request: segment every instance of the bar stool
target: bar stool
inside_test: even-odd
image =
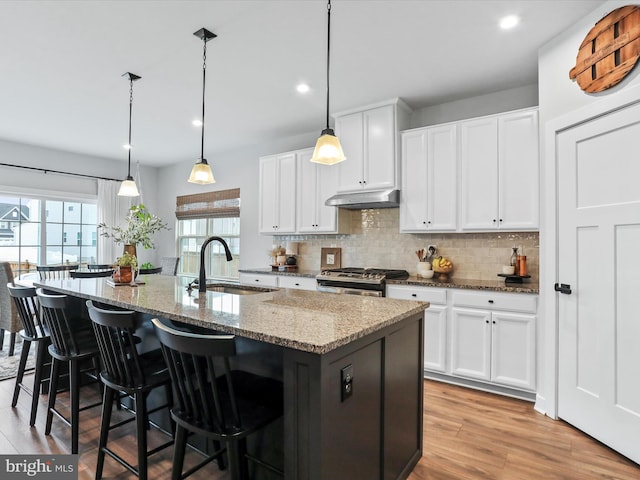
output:
[[[51,344],[50,336],[40,321],[36,289],[31,287],[23,287],[7,284],[7,288],[20,318],[23,328],[19,333],[23,340],[22,348],[11,407],[17,406],[20,391],[24,390],[32,396],[32,401],[29,426],[34,426],[36,418],[40,392],[45,379],[43,374],[46,365],[50,363],[47,347]],[[36,352],[33,387],[32,391],[22,382],[26,369],[26,365],[32,341],[36,345]]]
[[[50,382],[50,389],[45,434],[50,435],[53,415],[61,419],[66,425],[71,427],[71,454],[78,454],[79,412],[100,405],[101,401],[80,407],[79,399],[80,391],[80,374],[92,372],[96,382],[99,369],[99,356],[97,343],[93,332],[88,322],[70,317],[67,306],[67,295],[45,294],[42,288],[38,288],[36,291],[45,325],[48,329],[51,337],[51,344],[48,349],[52,359]],[[70,413],[70,418],[65,417],[56,407],[56,402],[61,363],[67,363],[69,371]],[[92,367],[81,369],[80,363],[91,363]]]
[[[170,377],[160,350],[139,354],[136,348],[137,338],[134,334],[135,330],[135,312],[127,311],[104,310],[95,306],[90,300],[86,303],[98,343],[103,368],[100,373],[100,377],[105,386],[96,474],[96,480],[101,479],[104,465],[105,453],[143,480],[147,479],[147,471],[148,457],[173,444],[173,439],[147,452],[147,424],[149,420],[149,414],[171,406],[172,402],[172,393]],[[136,425],[138,465],[137,469],[126,461],[107,446],[109,431],[134,420]],[[120,392],[132,396],[135,407],[135,417],[127,420],[111,425],[111,415],[115,396]],[[146,403],[147,396],[154,388],[164,387],[167,403],[149,410]]]
[[[246,440],[249,435],[263,428],[283,415],[283,387],[282,382],[243,371],[230,369],[230,358],[235,355],[235,337],[231,335],[205,335],[179,331],[169,327],[156,319],[152,319],[154,328],[160,341],[176,395],[175,405],[171,410],[171,415],[176,423],[176,431],[172,473],[172,480],[183,479],[213,460],[218,459],[226,450],[232,480],[244,480],[249,478],[247,459],[277,474],[283,475],[282,471],[246,453]],[[214,448],[222,442],[227,448],[218,449],[210,456],[186,472],[182,474],[187,438],[189,431],[214,440]]]

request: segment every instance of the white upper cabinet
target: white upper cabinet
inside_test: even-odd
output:
[[[338,233],[338,217],[340,213],[338,208],[325,205],[325,201],[335,193],[338,180],[338,170],[336,165],[330,166],[310,162],[313,152],[313,148],[297,152],[297,193],[296,216],[297,232],[302,233]]]
[[[341,142],[346,160],[337,165],[339,177],[337,192],[349,192],[369,190],[378,190],[398,187],[399,166],[397,162],[398,144],[398,131],[407,124],[410,109],[400,100],[396,100],[392,103],[386,104],[359,111],[336,115],[335,124],[335,131]]]
[[[538,110],[525,110],[461,122],[460,127],[461,190],[460,195],[461,230],[537,230],[539,223],[538,126]]]
[[[539,226],[539,160],[538,111],[517,112],[498,117],[499,147],[499,210],[501,221],[500,228],[512,230],[537,230]]]
[[[259,197],[259,232],[265,234],[278,234],[295,233],[296,227],[296,212],[295,208],[296,200],[296,156],[295,152],[260,157],[259,186],[260,190]]]
[[[455,124],[451,124],[402,132],[402,182],[400,212],[400,232],[424,232],[455,231],[457,227],[457,165],[458,161],[457,128]]]

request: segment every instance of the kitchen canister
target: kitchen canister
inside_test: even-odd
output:
[[[433,274],[433,271],[432,271],[430,262],[418,262],[417,265],[417,276],[419,277],[428,278],[432,278]]]

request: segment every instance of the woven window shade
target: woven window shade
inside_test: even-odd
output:
[[[240,188],[233,189],[181,196],[176,197],[176,215],[177,219],[209,218],[213,217],[217,218],[240,217]]]

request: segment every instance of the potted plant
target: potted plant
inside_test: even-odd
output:
[[[113,275],[113,279],[115,282],[126,283],[131,283],[138,265],[136,256],[126,251],[125,251],[122,256],[117,259],[114,265],[115,271]]]
[[[131,206],[125,220],[124,226],[109,226],[102,222],[97,226],[101,236],[108,238],[112,238],[116,244],[124,245],[125,250],[135,256],[137,252],[135,247],[139,245],[146,249],[154,248],[154,243],[151,236],[161,230],[169,230],[168,225],[157,216],[148,212],[144,204],[140,204]]]

